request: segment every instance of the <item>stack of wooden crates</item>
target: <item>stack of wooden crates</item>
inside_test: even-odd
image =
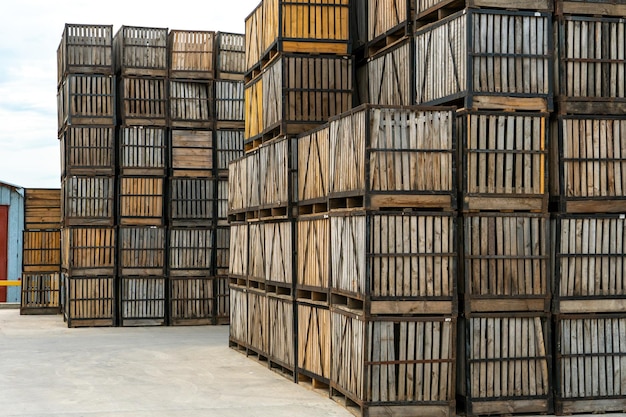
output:
[[[553,241],[554,249],[555,290],[554,299],[556,355],[555,403],[558,414],[609,412],[626,411],[626,387],[623,368],[626,357],[626,291],[626,245],[624,238],[626,227],[626,176],[622,173],[626,166],[626,107],[625,72],[626,68],[625,43],[626,27],[623,18],[626,13],[626,4],[622,1],[583,2],[557,0],[556,5],[556,63],[558,72],[557,111],[553,117],[552,192],[554,199]]]

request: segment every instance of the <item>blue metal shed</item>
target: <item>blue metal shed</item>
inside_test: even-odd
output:
[[[17,280],[21,277],[22,261],[22,257],[24,221],[24,189],[18,186],[6,183],[0,182],[0,280]],[[18,303],[20,300],[20,287],[0,287],[0,302],[5,302]]]

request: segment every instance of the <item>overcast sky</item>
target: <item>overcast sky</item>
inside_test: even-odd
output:
[[[65,23],[82,24],[102,24],[113,25],[114,35],[121,25],[154,27],[185,30],[207,30],[245,33],[244,19],[261,0],[178,0],[171,2],[162,1],[126,0],[85,1],[73,0],[23,0],[5,1],[0,10],[0,181],[30,188],[60,188],[60,156],[57,134],[56,73],[56,51],[59,44]]]

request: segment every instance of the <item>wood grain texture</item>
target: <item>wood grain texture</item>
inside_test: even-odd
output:
[[[124,276],[163,276],[165,273],[165,263],[166,229],[163,227],[120,227],[118,231],[120,238],[120,243],[118,247],[118,266],[120,274]]]
[[[83,277],[77,278],[71,277],[65,279],[65,284],[64,313],[69,327],[92,326],[113,326],[115,322],[115,311],[116,299],[114,289],[114,277],[100,276],[102,277]]]
[[[123,326],[132,325],[147,325],[150,320],[150,324],[159,325],[165,324],[165,315],[166,305],[165,294],[165,278],[161,277],[120,277],[121,290],[119,303],[121,307],[120,318]]]
[[[113,41],[114,63],[117,72],[123,75],[158,76],[167,77],[168,59],[168,29],[164,28],[156,28],[129,26],[122,26],[115,35]]]
[[[60,230],[25,230],[22,237],[23,247],[22,259],[24,272],[43,272],[60,271],[61,261],[61,237]]]
[[[71,74],[66,77],[58,88],[57,99],[58,128],[60,133],[67,125],[115,125],[116,121],[115,88],[116,84],[113,76],[95,74],[91,75]]]
[[[168,35],[169,71],[170,78],[205,79],[210,79],[214,77],[215,69],[215,52],[216,33],[209,31],[171,30]]]
[[[63,197],[61,208],[64,225],[113,225],[114,209],[114,184],[113,177],[70,176],[65,178],[62,182],[61,187],[61,193]]]
[[[187,323],[192,324],[209,324],[213,322],[214,312],[214,306],[216,301],[216,297],[214,291],[214,279],[205,277],[187,277],[179,279],[169,279],[170,291],[169,299],[170,311],[170,317],[173,324],[183,325]]]
[[[24,224],[25,230],[59,229],[61,225],[61,191],[59,188],[55,189],[42,189],[26,188],[24,191]]]
[[[61,155],[61,171],[62,175],[115,175],[115,128],[111,126],[69,126],[59,135]]]
[[[61,258],[63,270],[76,275],[113,275],[116,262],[116,229],[103,227],[64,227],[61,232]]]
[[[106,25],[66,24],[62,35],[61,41],[57,50],[57,84],[61,84],[64,77],[71,73],[88,74],[86,73],[113,74],[113,51],[112,47],[113,39],[113,25]]]

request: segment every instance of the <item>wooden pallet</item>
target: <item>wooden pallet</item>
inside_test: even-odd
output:
[[[587,0],[557,0],[555,3],[555,15],[563,15],[567,14],[572,15],[615,16],[620,17],[626,15],[626,3],[622,0],[595,0],[591,1]]]
[[[523,0],[519,1],[485,0],[417,0],[415,13],[416,17],[415,27],[420,27],[444,18],[467,7],[472,8],[482,8],[491,9],[498,8],[510,10],[524,10],[550,12],[554,9],[553,4],[551,0]]]

